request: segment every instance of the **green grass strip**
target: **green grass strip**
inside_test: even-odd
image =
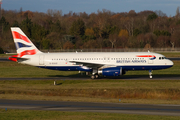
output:
[[[148,120],[179,120],[180,118],[180,117],[176,116],[165,116],[147,115],[143,115],[125,114],[107,113],[100,113],[82,112],[71,112],[53,111],[47,111],[29,110],[16,110],[10,109],[4,110],[6,109],[0,109],[0,119],[3,120],[122,120],[141,120],[139,119]]]

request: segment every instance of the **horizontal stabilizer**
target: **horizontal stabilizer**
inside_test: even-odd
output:
[[[30,59],[28,58],[21,58],[16,56],[18,55],[12,55],[14,56],[10,56],[9,59],[9,60],[17,62],[20,62],[25,61]]]

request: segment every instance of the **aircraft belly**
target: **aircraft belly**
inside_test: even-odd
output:
[[[135,65],[131,66],[119,66],[122,67],[123,70],[157,70],[164,69],[172,67],[172,65],[146,65],[138,66],[140,65],[136,66],[138,65]]]

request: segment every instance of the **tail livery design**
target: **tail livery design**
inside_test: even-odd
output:
[[[11,29],[14,41],[17,51],[17,55],[12,55],[14,56],[9,57],[9,61],[10,60],[17,62],[19,60],[17,59],[21,59],[24,55],[33,55],[37,53],[41,53],[40,52],[36,47],[30,40],[23,32],[20,28],[14,27],[11,28]]]

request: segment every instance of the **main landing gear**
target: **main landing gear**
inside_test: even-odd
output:
[[[151,80],[152,78],[152,70],[149,70],[149,76]]]
[[[93,69],[91,79],[98,79],[99,77],[98,73],[98,69]]]
[[[99,77],[99,75],[97,74],[93,75],[92,73],[91,79],[98,79]]]

